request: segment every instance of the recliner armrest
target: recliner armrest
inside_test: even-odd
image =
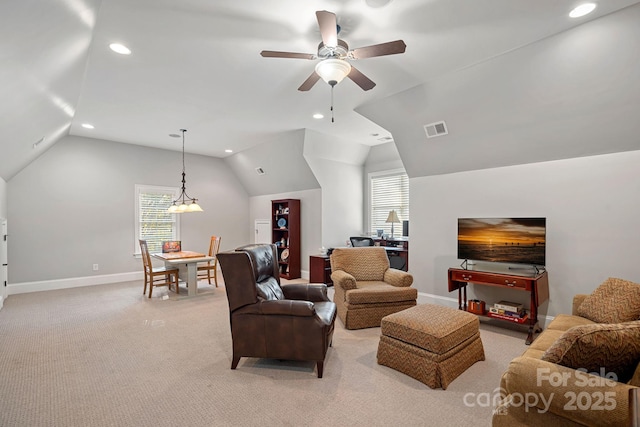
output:
[[[413,281],[413,277],[410,273],[400,270],[390,268],[385,271],[384,278],[384,282],[397,287],[408,287],[412,285]]]
[[[356,280],[354,276],[342,270],[337,270],[332,272],[331,277],[335,286],[340,286],[343,290],[357,289]]]
[[[305,301],[285,299],[286,300],[280,300],[262,301],[258,303],[259,314],[268,315],[284,315],[306,317],[315,316],[315,309],[313,303],[309,301]]]
[[[330,301],[327,291],[327,286],[324,284],[290,284],[281,286],[285,299],[316,302],[325,301]]]

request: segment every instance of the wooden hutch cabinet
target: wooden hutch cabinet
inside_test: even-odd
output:
[[[295,279],[301,277],[301,250],[300,246],[301,242],[300,233],[300,199],[281,199],[279,200],[272,200],[272,241],[277,247],[278,260],[280,272],[280,277],[287,279]]]

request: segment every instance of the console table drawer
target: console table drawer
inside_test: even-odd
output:
[[[505,285],[511,287],[515,287],[522,288],[526,289],[531,282],[526,280],[515,278],[505,278],[504,281]]]
[[[481,272],[469,271],[455,271],[451,271],[451,279],[454,281],[505,286],[526,289],[530,287],[531,283],[530,279]]]

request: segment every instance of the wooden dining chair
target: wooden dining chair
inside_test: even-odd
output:
[[[171,290],[171,283],[175,284],[176,294],[179,294],[178,275],[178,268],[153,267],[150,256],[146,240],[139,240],[142,255],[144,270],[144,285],[143,294],[146,294],[147,285],[149,288],[149,297],[151,299],[153,287],[162,286],[166,286]]]
[[[198,265],[197,270],[197,276],[198,280],[207,278],[209,284],[211,284],[212,275],[214,279],[215,286],[218,287],[217,276],[217,264],[218,266],[217,256],[220,247],[221,237],[219,236],[211,236],[209,250],[208,255],[214,257],[214,259],[208,262],[204,263]]]

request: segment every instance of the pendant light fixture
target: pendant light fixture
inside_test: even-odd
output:
[[[197,204],[197,199],[188,196],[186,192],[185,167],[184,154],[185,153],[184,149],[185,135],[186,129],[179,129],[182,133],[182,184],[181,193],[179,197],[175,200],[173,202],[172,206],[169,207],[168,212],[171,213],[199,212],[203,211],[201,207]],[[186,202],[191,201],[188,203]]]

